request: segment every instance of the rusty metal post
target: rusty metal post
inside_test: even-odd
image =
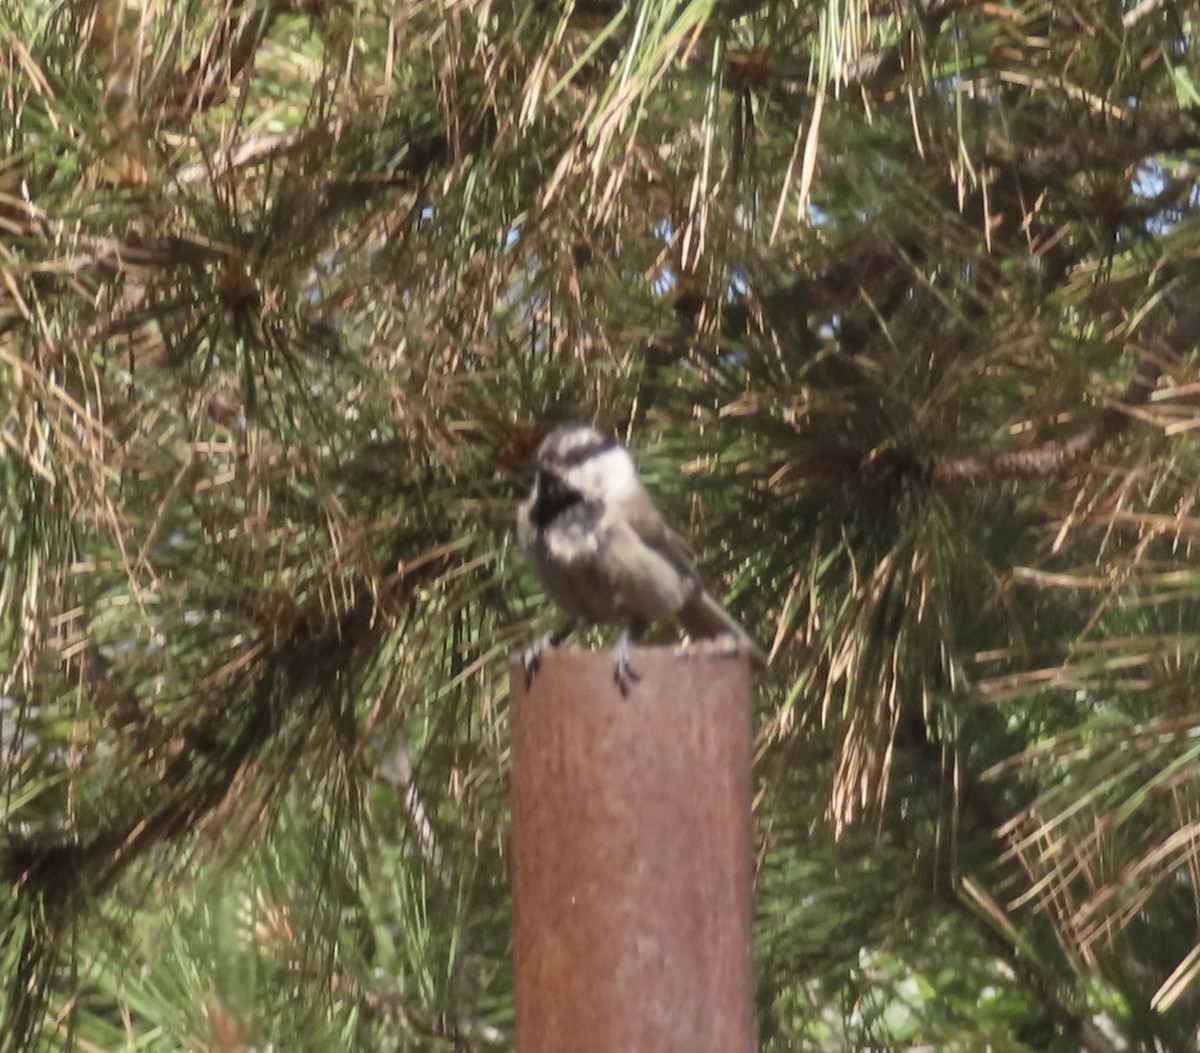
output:
[[[631,664],[641,676],[624,698],[614,683],[612,654],[572,648],[548,650],[528,689],[518,663],[511,672],[513,856],[515,916],[516,1049],[527,1053],[752,1053],[755,1042],[752,960],[751,732],[748,660],[699,646],[683,657],[677,647],[635,649]]]

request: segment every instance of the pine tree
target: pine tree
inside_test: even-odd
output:
[[[1200,966],[1197,721],[1192,704],[1200,651],[1192,352],[1198,338],[1195,12],[1172,0],[1123,5],[745,2],[410,3],[230,0],[215,4],[11,0],[0,15],[0,542],[1,1044],[11,1048],[511,1049],[512,1002],[506,828],[508,654],[553,623],[513,545],[512,516],[528,456],[546,427],[567,417],[594,421],[629,442],[661,506],[693,538],[709,580],[773,654],[758,685],[758,955],[762,1048],[1192,1048]]]

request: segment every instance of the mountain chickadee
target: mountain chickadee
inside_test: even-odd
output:
[[[623,630],[616,652],[615,678],[623,694],[637,676],[629,661],[630,635],[638,636],[654,621],[674,619],[694,638],[733,636],[738,649],[748,651],[761,665],[766,659],[753,641],[702,585],[690,545],[668,526],[639,480],[634,462],[625,447],[590,426],[570,424],[556,428],[542,441],[536,456],[536,478],[531,493],[517,508],[518,537],[543,588],[560,609],[579,624],[620,624]],[[524,656],[527,674],[533,675],[545,643],[557,643],[566,632],[527,649]]]

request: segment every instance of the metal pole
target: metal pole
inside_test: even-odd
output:
[[[518,1053],[749,1053],[755,1044],[752,960],[751,732],[748,658],[723,655],[712,645],[681,651],[677,648],[640,648],[631,657],[639,678],[624,697],[614,683],[612,653],[569,648],[547,650],[528,688],[518,663],[512,667],[512,783],[515,926],[516,1044]]]

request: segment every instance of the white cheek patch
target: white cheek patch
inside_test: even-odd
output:
[[[624,448],[617,446],[593,457],[580,466],[579,470],[582,476],[580,490],[585,493],[601,495],[606,502],[620,502],[636,491],[639,485],[636,469],[630,456]]]

